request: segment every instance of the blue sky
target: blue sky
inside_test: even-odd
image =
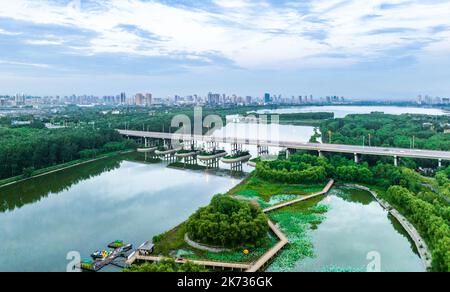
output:
[[[312,1],[274,0],[208,0],[204,1],[170,0],[161,1],[143,0],[0,0],[0,74],[0,94],[12,94],[19,92],[42,95],[82,93],[105,94],[152,92],[155,96],[198,94],[214,91],[232,94],[261,96],[265,92],[287,95],[342,95],[355,98],[375,98],[390,99],[413,98],[419,94],[450,96],[450,0],[316,0]]]

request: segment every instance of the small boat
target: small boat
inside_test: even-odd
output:
[[[81,260],[80,267],[81,269],[89,271],[93,271],[94,269],[94,262],[90,260],[83,260],[82,262]]]
[[[95,260],[96,259],[104,259],[108,257],[111,253],[112,252],[106,251],[97,251],[92,254],[91,253],[91,257]]]
[[[132,244],[129,244],[125,245],[119,248],[119,251],[122,253],[127,252],[131,250],[132,250],[133,246]]]
[[[121,240],[117,240],[113,242],[108,245],[109,248],[116,249],[124,247],[124,242]]]

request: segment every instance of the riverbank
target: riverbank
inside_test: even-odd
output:
[[[346,184],[346,186],[363,190],[369,192],[381,206],[391,214],[401,225],[408,234],[413,241],[416,247],[421,259],[422,263],[427,271],[430,271],[432,267],[432,258],[431,253],[427,245],[415,227],[409,221],[387,202],[380,198],[377,192],[372,189],[368,187],[355,184]]]
[[[6,187],[23,182],[36,178],[65,170],[93,162],[112,157],[119,155],[127,154],[135,152],[135,150],[129,150],[125,151],[119,151],[107,153],[99,155],[95,158],[91,159],[81,159],[62,164],[57,165],[42,169],[36,171],[29,177],[24,178],[23,175],[10,178],[6,179],[0,181],[0,188]]]

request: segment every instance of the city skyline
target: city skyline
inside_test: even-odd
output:
[[[3,95],[24,92],[31,95],[65,95],[90,93],[95,95],[116,94],[124,91],[131,94],[148,90],[155,96],[173,96],[177,94],[208,93],[213,87],[216,92],[234,92],[244,96],[261,96],[264,91],[288,96],[312,93],[316,96],[340,95],[355,99],[413,99],[420,93],[444,97],[449,96],[450,60],[450,3],[446,1],[400,1],[394,0],[365,3],[358,1],[286,1],[216,0],[199,3],[188,1],[76,1],[60,0],[49,1],[17,0],[0,6],[0,53],[0,86]]]

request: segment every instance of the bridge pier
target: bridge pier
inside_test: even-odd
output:
[[[295,150],[287,148],[286,151],[286,159],[289,159],[290,155],[296,152],[295,151]]]
[[[231,155],[236,155],[241,152],[242,152],[243,148],[242,144],[234,143],[230,146],[232,147],[231,151]]]
[[[399,157],[398,156],[394,156],[394,164],[397,168],[399,165]]]
[[[183,159],[184,165],[185,168],[186,166],[187,165],[198,165],[198,161],[196,156],[188,156],[190,157],[186,157]]]
[[[361,163],[360,162],[360,155],[358,153],[354,153],[354,162],[357,164]]]
[[[323,152],[319,150],[318,152],[319,156],[320,157],[324,157],[324,156]]]
[[[242,162],[235,162],[237,163],[232,163],[231,166],[231,172],[234,173],[238,173],[243,171],[243,166]]]
[[[262,156],[264,154],[269,154],[269,148],[270,147],[266,146],[257,145],[257,152],[258,156]]]
[[[438,162],[438,168],[442,168],[443,166],[443,164],[442,159],[439,159]]]
[[[217,150],[218,144],[215,142],[206,142],[206,150],[211,151],[215,150],[216,148]]]
[[[216,159],[209,160],[205,162],[207,169],[218,169],[219,167],[219,160],[220,162],[219,158],[214,158]]]

